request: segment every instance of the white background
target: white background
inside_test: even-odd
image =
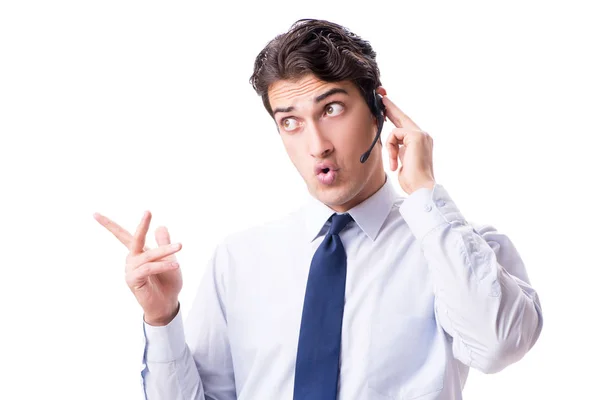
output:
[[[437,181],[444,185],[468,220],[490,223],[509,235],[521,253],[544,308],[545,325],[538,343],[524,359],[498,374],[484,375],[472,369],[464,394],[466,399],[587,399],[598,395],[598,257],[598,171],[599,99],[598,18],[591,1],[411,2],[406,1],[349,3],[342,1],[265,2],[168,2],[114,1],[5,1],[0,4],[0,242],[2,247],[0,285],[0,399],[136,399],[141,397],[139,375],[142,353],[141,310],[124,282],[125,248],[91,218],[96,210],[133,230],[146,209],[154,213],[151,229],[163,223],[184,246],[179,255],[185,280],[181,300],[185,316],[211,251],[226,234],[281,216],[301,204],[307,196],[303,182],[289,161],[272,121],[248,82],[255,57],[269,39],[286,30],[297,18],[314,17],[328,19],[346,26],[373,44],[389,97],[434,138],[434,165]],[[383,137],[393,128],[388,121]]]

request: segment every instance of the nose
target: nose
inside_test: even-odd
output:
[[[309,144],[309,151],[311,155],[315,158],[323,158],[330,154],[333,150],[333,144],[316,124],[313,123],[305,128],[308,138]]]

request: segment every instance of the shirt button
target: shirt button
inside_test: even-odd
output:
[[[426,212],[428,212],[432,210],[432,206],[429,204],[427,204],[424,209],[425,209]]]
[[[437,206],[441,207],[445,205],[445,201],[441,199],[436,202]]]

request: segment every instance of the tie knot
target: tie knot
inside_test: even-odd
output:
[[[330,234],[334,235],[338,235],[350,221],[354,219],[348,213],[340,214],[335,213],[331,217],[331,225],[329,231]]]

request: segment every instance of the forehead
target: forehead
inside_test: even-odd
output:
[[[269,101],[272,109],[279,107],[284,107],[293,106],[299,103],[307,102],[308,103],[314,103],[315,98],[319,95],[335,87],[344,89],[352,96],[358,94],[358,91],[353,83],[349,81],[327,82],[320,80],[313,75],[308,75],[296,80],[281,80],[277,81],[270,86],[268,90]]]

